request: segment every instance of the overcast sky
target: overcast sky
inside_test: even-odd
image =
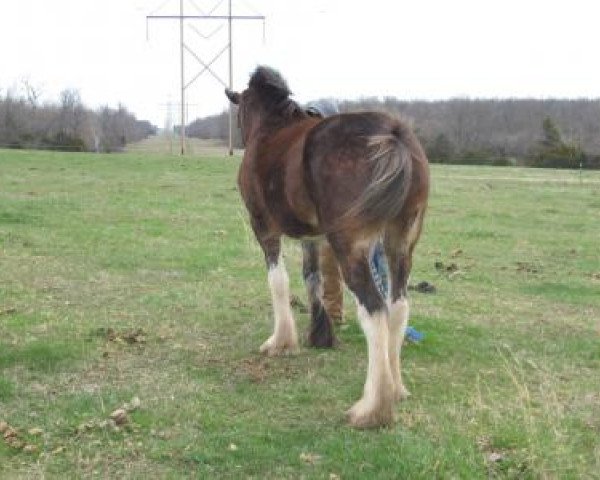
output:
[[[264,35],[262,22],[239,21],[234,24],[234,88],[242,89],[256,64],[269,64],[282,72],[299,102],[322,97],[355,98],[363,96],[393,96],[404,99],[440,99],[456,97],[557,97],[561,98],[600,97],[599,27],[600,7],[590,0],[412,0],[233,0],[234,14],[249,15],[259,13],[266,16]],[[84,104],[93,107],[123,103],[139,117],[164,126],[170,104],[174,120],[179,100],[179,23],[163,20],[145,21],[148,14],[166,15],[179,13],[179,0],[0,0],[0,91],[19,90],[23,78],[42,92],[42,101],[55,101],[63,88],[79,89]],[[222,86],[206,73],[187,89],[188,119],[219,112],[227,106]],[[226,24],[207,41],[192,29],[192,25],[205,36],[224,22],[211,21],[189,21],[185,29],[185,43],[206,63],[227,44]],[[219,0],[184,0],[186,14],[204,13],[219,4]],[[202,68],[191,54],[185,54],[187,82]],[[227,82],[227,55],[223,56],[213,64],[214,71]],[[213,14],[226,14],[228,0],[224,0]]]

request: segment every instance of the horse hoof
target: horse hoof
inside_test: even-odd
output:
[[[405,385],[401,385],[400,387],[396,389],[396,391],[394,395],[395,401],[398,402],[406,400],[410,397],[411,393],[403,386]]]
[[[356,428],[360,429],[379,428],[389,426],[395,422],[395,416],[391,405],[386,407],[369,405],[369,403],[361,399],[346,412],[347,419],[350,426]]]
[[[316,348],[332,348],[336,346],[337,342],[336,338],[332,334],[326,335],[317,335],[312,332],[310,332],[307,339],[307,343],[309,347]]]
[[[277,342],[272,335],[268,340],[263,343],[260,348],[260,353],[264,354],[268,356],[280,356],[285,355],[294,354],[298,351],[297,342],[292,341],[284,342]]]
[[[308,332],[308,346],[316,348],[331,348],[335,346],[336,340],[332,322],[330,318],[323,307],[319,305],[313,307],[311,326]]]

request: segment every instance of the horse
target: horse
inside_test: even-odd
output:
[[[298,335],[290,304],[289,279],[281,254],[282,236],[303,240],[303,275],[309,299],[311,316],[308,344],[314,347],[332,347],[336,341],[332,323],[323,307],[321,277],[319,271],[319,244],[327,241],[339,263],[345,283],[355,297],[358,319],[367,341],[368,367],[362,396],[346,413],[349,424],[360,429],[390,425],[395,419],[394,404],[410,395],[402,381],[400,355],[409,314],[407,288],[414,248],[420,236],[429,193],[429,170],[427,158],[417,138],[404,121],[384,112],[365,112],[345,113],[324,118],[312,116],[293,100],[287,83],[278,71],[266,66],[258,66],[251,75],[247,88],[241,92],[225,89],[227,98],[238,107],[237,119],[245,149],[238,174],[238,187],[249,214],[250,224],[264,254],[274,316],[273,334],[259,347],[262,353],[271,356],[293,353],[298,349]],[[389,269],[390,287],[385,299],[375,284],[369,265],[369,251],[382,239]]]

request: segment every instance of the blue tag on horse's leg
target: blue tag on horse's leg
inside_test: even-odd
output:
[[[387,297],[388,289],[388,280],[386,260],[381,242],[378,242],[374,248],[370,260],[370,266],[374,280],[380,292],[384,298]]]

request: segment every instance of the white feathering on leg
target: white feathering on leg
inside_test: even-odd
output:
[[[370,315],[362,305],[358,305],[358,317],[367,341],[368,351],[368,362],[367,375],[364,388],[363,396],[348,412],[349,420],[352,425],[359,427],[369,427],[385,425],[393,422],[393,404],[394,386],[388,354],[389,335],[386,311],[375,312]]]
[[[409,392],[405,387],[402,381],[401,372],[401,362],[400,355],[408,323],[409,311],[409,306],[407,298],[401,298],[392,304],[390,311],[389,324],[390,337],[389,352],[390,366],[394,382],[395,396],[395,400],[402,400],[409,396]]]
[[[279,259],[278,263],[270,268],[268,274],[268,282],[270,287],[274,314],[274,330],[272,336],[261,346],[260,351],[269,355],[275,355],[293,352],[297,349],[298,343],[296,328],[290,305],[289,280],[285,267],[281,259]]]

